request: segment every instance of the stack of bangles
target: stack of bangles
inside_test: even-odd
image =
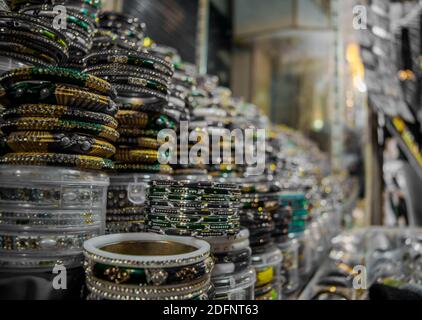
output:
[[[21,7],[19,13],[40,19],[51,25],[58,23],[67,24],[64,26],[60,26],[67,38],[69,43],[69,58],[66,63],[60,65],[79,70],[84,70],[83,58],[91,51],[94,35],[96,31],[97,19],[95,10],[99,10],[92,6],[85,4],[85,8],[81,0],[78,6],[77,1],[65,1],[64,6],[66,10],[65,20],[59,22],[55,21],[56,17],[61,13],[57,8],[54,3],[34,4],[30,3]],[[91,13],[93,9],[95,13]]]
[[[120,109],[117,115],[120,137],[117,142],[117,150],[115,158],[115,169],[120,173],[130,173],[137,172],[161,174],[170,174],[172,169],[168,164],[161,164],[169,155],[157,152],[161,145],[158,140],[158,133],[163,129],[176,129],[176,121],[172,115],[168,115],[166,107],[168,102],[170,80],[173,73],[172,65],[165,61],[149,53],[116,49],[93,53],[85,58],[87,66],[86,71],[110,82],[116,89],[118,94],[117,101]]]
[[[243,227],[248,228],[251,234],[250,235],[251,246],[255,252],[265,248],[273,243],[272,233],[275,231],[275,224],[273,220],[273,214],[278,211],[279,207],[278,202],[278,195],[269,194],[265,195],[256,193],[249,193],[251,194],[242,193],[242,198],[241,223]]]
[[[148,231],[171,235],[180,235],[200,237],[204,238],[223,237],[229,237],[236,236],[240,229],[240,222],[238,214],[238,205],[240,193],[236,185],[205,182],[165,181],[153,181],[148,191],[148,197],[146,217],[146,224]]]
[[[65,34],[55,28],[49,23],[38,17],[14,12],[0,11],[0,56],[11,59],[29,65],[44,67],[52,65],[55,66],[60,65],[66,62],[69,56],[69,41]]]
[[[254,287],[256,279],[255,271],[251,266],[251,256],[252,252],[249,246],[249,233],[247,229],[242,229],[235,237],[227,238],[210,238],[206,240],[210,243],[215,265],[212,274],[212,281],[215,288],[215,300],[254,300]]]
[[[143,41],[145,34],[145,24],[140,22],[138,18],[121,13],[111,12],[102,12],[99,16],[99,28],[94,38],[92,52],[100,52],[106,50],[114,49],[139,50],[143,45]]]
[[[0,124],[0,128],[6,135],[6,154],[0,158],[0,163],[5,164],[28,165],[48,165],[80,168],[81,169],[110,169],[114,166],[110,158],[117,152],[113,144],[120,138],[117,129],[118,123],[115,118],[117,107],[113,100],[115,96],[114,90],[108,82],[93,76],[73,70],[56,67],[31,67],[18,69],[4,74],[0,77],[1,90],[0,95],[0,103],[6,107],[4,114],[4,122]]]
[[[191,238],[164,236],[146,233],[138,233],[136,234],[116,234],[99,237],[86,241],[84,245],[86,280],[86,285],[89,293],[87,299],[92,300],[208,300],[213,298],[213,289],[210,279],[213,263],[210,253],[210,247],[207,242]]]

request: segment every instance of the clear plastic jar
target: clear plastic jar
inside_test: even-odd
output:
[[[301,278],[305,278],[311,275],[313,267],[312,255],[311,248],[312,248],[311,243],[311,239],[310,234],[308,230],[304,231],[306,232],[300,233],[290,234],[289,238],[297,240],[299,247],[299,274]]]
[[[85,171],[63,168],[36,166],[9,166],[0,166],[0,209],[7,209],[23,208],[36,209],[67,210],[76,210],[99,209],[105,212],[107,195],[107,188],[109,185],[109,179],[107,175],[100,172],[90,171]]]
[[[281,252],[278,248],[274,247],[263,253],[257,254],[252,255],[252,265],[255,269],[256,275],[255,292],[255,296],[257,300],[262,296],[267,296],[271,292],[272,292],[271,296],[273,297],[277,296],[277,300],[281,300],[282,295],[281,288],[281,272],[282,256]]]
[[[255,272],[254,268],[251,267],[246,270],[242,272],[235,274],[217,277],[213,277],[212,281],[215,288],[215,295],[214,300],[224,300],[228,301],[241,300],[247,301],[254,300],[254,289],[256,278]]]
[[[167,180],[171,178],[165,175],[147,174],[123,174],[119,175],[110,176],[110,187],[108,188],[107,201],[107,233],[144,232],[144,217],[145,203],[147,199],[147,193],[149,186],[149,182],[155,180]]]
[[[7,166],[0,166],[0,271],[7,269],[38,270],[42,269],[51,271],[55,264],[63,265],[70,268],[81,266],[82,262],[82,246],[84,241],[104,233],[105,227],[106,198],[109,181],[108,176],[100,172],[70,169],[58,167],[36,166]]]
[[[297,240],[292,239],[282,243],[278,243],[277,245],[281,252],[283,257],[281,269],[281,273],[283,294],[286,295],[293,293],[298,290],[300,285],[299,268],[299,244]]]

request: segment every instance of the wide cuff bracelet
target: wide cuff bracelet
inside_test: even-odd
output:
[[[160,269],[187,266],[198,263],[207,259],[210,255],[210,247],[207,242],[199,240],[181,237],[170,237],[153,234],[142,233],[140,234],[120,234],[97,237],[87,241],[84,245],[84,253],[87,260],[99,263],[107,264],[120,267]]]

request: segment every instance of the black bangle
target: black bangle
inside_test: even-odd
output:
[[[136,77],[140,75],[143,75],[152,77],[163,83],[167,84],[171,82],[171,77],[166,75],[161,72],[159,72],[149,69],[145,68],[141,68],[134,66],[115,63],[110,64],[106,64],[91,66],[86,68],[84,71],[99,77],[110,76],[114,75],[119,76],[131,76]]]
[[[163,73],[168,76],[173,76],[173,69],[172,65],[163,60],[152,55],[144,52],[126,52],[119,50],[111,50],[105,52],[95,53],[88,55],[85,59],[85,61],[88,66],[100,64],[115,63],[126,64],[153,70]]]
[[[68,52],[62,48],[55,42],[49,39],[36,35],[26,32],[10,30],[0,30],[0,41],[5,42],[12,42],[20,44],[30,48],[51,57],[55,59],[56,63],[61,63],[67,60],[68,56]]]

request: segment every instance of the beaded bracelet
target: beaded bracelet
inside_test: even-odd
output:
[[[206,280],[202,280],[194,284],[172,287],[171,286],[161,290],[148,287],[113,285],[107,283],[99,280],[92,276],[88,275],[86,281],[88,290],[101,299],[114,300],[180,300],[203,299],[208,298],[208,293],[210,290],[210,281],[209,276]]]
[[[230,230],[189,230],[178,228],[163,228],[159,226],[146,226],[146,229],[151,232],[164,235],[179,236],[187,237],[206,238],[224,237],[227,238],[234,236],[238,233],[238,229]]]
[[[3,118],[6,120],[24,117],[53,117],[65,120],[73,120],[85,122],[95,123],[109,127],[113,129],[117,129],[118,123],[116,119],[110,115],[72,108],[65,106],[38,104],[26,104],[18,107],[6,110],[3,114]]]
[[[142,137],[138,138],[124,137],[120,137],[117,141],[116,145],[125,146],[138,147],[153,150],[157,150],[161,147],[161,143],[159,143],[156,139],[150,138],[144,138]]]
[[[59,250],[75,250],[82,249],[83,243],[87,240],[98,235],[97,231],[90,231],[78,234],[54,235],[23,235],[3,234],[5,233],[0,234],[0,251],[17,251],[21,252],[28,251],[37,251],[58,249]]]
[[[50,166],[55,166],[74,167],[82,169],[94,169],[98,170],[105,169],[113,169],[113,162],[109,160],[96,157],[79,155],[44,153],[10,153],[0,158],[0,164],[25,165],[34,165],[41,166],[45,165]]]
[[[59,44],[49,39],[45,38],[41,36],[31,34],[31,33],[12,30],[4,30],[0,29],[0,41],[4,42],[8,42],[17,43],[23,45],[39,52],[39,56],[36,57],[40,58],[45,55],[49,57],[54,59],[56,63],[61,63],[67,60],[68,56],[67,50],[62,48]]]
[[[68,120],[62,120],[58,118],[25,117],[20,119],[8,120],[4,124],[0,124],[0,128],[3,132],[8,133],[15,131],[27,131],[31,130],[38,131],[50,131],[69,132],[69,131],[88,134],[103,138],[111,142],[117,141],[119,134],[115,129],[98,124]]]
[[[122,149],[121,148],[117,150],[115,157],[114,157],[117,162],[134,163],[138,162],[148,164],[153,164],[157,162],[159,160],[160,154],[157,150],[142,150]]]
[[[66,13],[66,17],[68,25],[72,25],[77,26],[80,31],[89,35],[95,33],[95,27],[91,21],[83,15],[79,14],[77,11],[67,7]],[[56,13],[54,9],[54,5],[44,4],[40,5],[31,5],[23,7],[19,12],[28,15],[37,17],[48,18],[48,20],[53,19],[57,16],[57,11]]]
[[[100,94],[108,95],[112,98],[116,98],[116,93],[111,84],[100,78],[84,73],[69,69],[57,67],[39,68],[34,67],[30,68],[23,68],[15,69],[2,75],[0,78],[0,83],[6,90],[16,83],[29,80],[42,81],[49,81],[73,85],[92,90]]]
[[[155,98],[159,100],[167,102],[169,97],[167,91],[166,93],[162,93],[162,92],[158,90],[154,90],[142,87],[136,85],[114,84],[114,88],[115,88],[119,95],[129,97],[150,97]]]
[[[151,200],[155,200],[184,201],[189,201],[208,202],[212,203],[217,202],[234,202],[238,201],[238,197],[236,196],[225,195],[205,194],[200,195],[190,194],[184,193],[186,194],[177,194],[159,193],[155,193],[149,192],[147,197]]]
[[[153,214],[172,215],[184,215],[188,216],[192,215],[201,216],[235,216],[239,213],[238,209],[230,208],[225,209],[211,208],[196,209],[196,208],[191,209],[187,208],[175,208],[163,206],[164,207],[158,206],[153,206],[148,208],[149,212]]]
[[[194,195],[198,196],[205,195],[218,195],[239,196],[242,194],[235,189],[230,189],[207,187],[200,187],[196,184],[196,189],[194,184],[189,184],[185,186],[180,185],[180,186],[175,185],[173,186],[158,186],[154,183],[149,189],[149,194],[155,194],[168,193],[166,194]]]
[[[120,124],[120,125],[127,126],[135,126],[139,128],[146,128],[148,123],[148,114],[143,112],[127,110],[119,110],[119,111],[116,116],[116,118]]]
[[[43,64],[56,65],[57,63],[56,59],[50,56],[21,44],[12,42],[9,42],[3,39],[1,35],[0,36],[0,51],[8,51],[12,54],[14,53],[18,55],[23,55],[34,58],[37,57],[41,60]]]
[[[28,54],[23,54],[11,51],[9,50],[11,49],[0,49],[0,56],[9,58],[23,63],[26,65],[40,66],[44,67],[51,66],[51,63],[47,62],[46,61],[36,57],[27,55]],[[52,63],[55,64],[57,63]]]
[[[134,138],[143,137],[154,138],[156,139],[159,133],[159,130],[148,130],[138,129],[130,127],[124,127],[122,126],[118,128],[118,131],[121,137],[130,137]]]
[[[173,66],[164,60],[163,60],[145,52],[126,52],[119,50],[110,50],[108,51],[95,53],[88,55],[85,59],[85,61],[88,66],[100,64],[111,63],[115,63],[132,65],[143,68],[154,70],[163,73],[168,76],[173,76]]]
[[[167,165],[160,165],[156,164],[152,165],[142,164],[136,164],[120,163],[116,162],[114,166],[115,170],[120,172],[124,172],[131,173],[129,172],[140,173],[153,173],[168,174],[172,174],[173,170],[171,166]]]
[[[49,30],[52,34],[56,35],[57,39],[61,39],[60,43],[63,43],[64,47],[68,47],[67,46],[66,36],[59,30],[53,28],[52,25],[45,21],[41,19],[28,15],[23,15],[15,12],[1,11],[0,12],[0,20],[9,19],[10,19],[15,22],[18,21],[22,21],[23,24],[28,23],[28,24],[32,24],[43,28]],[[49,38],[52,35],[48,35]]]
[[[55,32],[37,24],[30,23],[26,24],[22,23],[11,18],[2,18],[0,21],[0,28],[5,29],[12,29],[12,30],[28,32],[32,34],[37,34],[45,37],[56,42],[60,45],[65,49],[69,48],[65,37],[61,34]]]
[[[116,148],[108,142],[99,140],[91,137],[72,133],[67,134],[63,133],[58,133],[31,131],[22,131],[20,132],[14,132],[9,135],[7,139],[7,145],[14,153],[32,153],[36,152],[57,153],[68,153],[86,155],[103,158],[108,158],[115,154]]]
[[[181,214],[175,215],[164,215],[160,214],[152,213],[148,210],[146,212],[146,217],[151,220],[167,222],[174,223],[239,223],[239,217],[236,216],[226,215],[219,216],[215,215],[208,216],[204,215],[197,216],[193,215],[185,215]]]
[[[150,77],[164,84],[168,85],[171,81],[171,77],[164,74],[150,69],[137,67],[136,66],[120,64],[114,63],[106,64],[98,65],[87,67],[84,71],[99,77],[110,76],[117,76],[136,77],[140,75],[147,77]]]
[[[169,180],[159,180],[151,182],[151,186],[155,187],[174,188],[187,188],[191,189],[193,188],[206,190],[209,192],[211,192],[213,188],[216,194],[220,193],[220,190],[228,190],[238,192],[238,185],[229,183],[209,182],[207,181],[197,182],[179,181]]]

